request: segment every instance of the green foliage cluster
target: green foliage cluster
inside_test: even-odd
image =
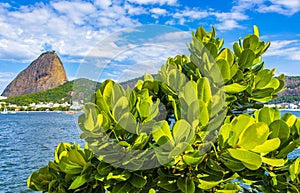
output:
[[[271,43],[260,41],[258,29],[255,25],[253,34],[247,35],[244,39],[234,43],[233,50],[222,48],[223,40],[215,37],[215,29],[208,33],[201,26],[195,33],[189,47],[191,55],[170,57],[154,79],[149,73],[145,75],[143,80],[139,80],[133,89],[128,87],[125,91],[122,86],[110,80],[103,82],[95,93],[93,100],[85,105],[84,114],[80,116],[78,122],[88,146],[83,150],[76,145],[60,143],[55,152],[55,160],[31,175],[28,180],[28,185],[31,189],[47,192],[109,192],[114,193],[145,192],[154,193],[175,192],[179,193],[210,192],[234,193],[241,190],[248,191],[242,184],[248,184],[254,191],[273,192],[299,192],[300,184],[299,158],[295,160],[288,160],[288,154],[300,145],[300,119],[291,114],[286,114],[281,118],[279,110],[263,107],[263,102],[268,102],[280,92],[284,83],[284,76],[274,77],[274,70],[265,69],[262,56]],[[251,116],[246,112],[249,108],[257,109]]]
[[[269,102],[272,104],[285,103],[291,103],[300,102],[300,95],[285,95],[287,96],[283,96],[273,99],[271,99],[273,100]]]

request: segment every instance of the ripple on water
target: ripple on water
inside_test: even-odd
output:
[[[30,173],[46,165],[49,160],[53,160],[53,153],[58,143],[63,141],[72,143],[76,141],[81,144],[83,144],[79,137],[79,131],[76,127],[76,118],[72,115],[68,115],[61,113],[19,113],[11,115],[0,115],[0,141],[1,139],[0,148],[0,192],[10,193],[9,192],[15,193],[20,192],[24,193],[29,192],[34,192],[27,188],[26,183],[28,177]]]

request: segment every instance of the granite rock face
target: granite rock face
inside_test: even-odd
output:
[[[3,92],[2,96],[10,97],[33,93],[42,91],[54,88],[59,86],[68,81],[63,65],[60,59],[54,51],[49,51],[42,54],[35,60],[24,70],[20,73],[17,76],[6,88]]]

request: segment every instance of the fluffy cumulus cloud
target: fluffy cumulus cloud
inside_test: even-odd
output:
[[[142,26],[131,30],[127,30],[110,36],[97,45],[93,49],[86,58],[84,63],[79,71],[82,76],[90,78],[92,73],[93,78],[100,81],[109,78],[119,81],[124,81],[124,80],[141,76],[146,72],[152,73],[156,73],[160,66],[165,63],[167,58],[171,56],[175,56],[178,54],[186,54],[187,47],[186,47],[190,34],[172,27],[157,25],[152,25],[150,26]],[[157,32],[161,31],[162,33],[150,33],[154,31]],[[87,70],[89,69],[94,69],[91,71]]]
[[[14,7],[9,3],[0,3],[0,50],[0,59],[18,59],[30,60],[37,56],[44,49],[46,45],[64,55],[71,55],[84,56],[89,49],[97,42],[106,37],[112,33],[125,28],[151,23],[149,17],[155,19],[153,22],[170,25],[189,25],[189,23],[200,23],[205,19],[213,21],[218,30],[230,30],[238,28],[242,28],[241,21],[249,20],[247,13],[248,10],[263,12],[277,12],[281,14],[292,14],[297,13],[300,9],[300,0],[294,0],[285,1],[275,0],[239,0],[234,3],[231,10],[220,11],[211,9],[206,9],[199,7],[183,7],[178,0],[131,0],[127,1],[107,0],[101,0],[87,1],[83,0],[73,1],[62,0],[64,1],[51,1],[48,3],[41,2],[25,6]]]
[[[265,55],[267,56],[274,57],[272,56],[282,57],[286,59],[298,61],[300,61],[300,40],[273,40],[269,49]]]
[[[233,8],[234,12],[235,11],[241,10],[239,11],[251,10],[256,11],[262,13],[276,13],[286,15],[294,15],[294,14],[299,12],[300,10],[300,1],[298,0],[238,0],[236,5]]]
[[[264,13],[269,12],[273,12],[285,15],[292,15],[300,11],[300,1],[298,0],[284,0],[286,1],[278,0],[270,0],[265,2],[267,3],[265,4],[260,4],[258,10],[260,12]]]
[[[78,58],[82,60],[98,42],[102,42],[116,32],[127,28],[131,28],[145,24],[158,22],[159,24],[193,26],[209,22],[214,24],[218,30],[226,31],[239,28],[243,28],[241,22],[251,19],[248,15],[249,11],[264,12],[276,12],[280,14],[290,15],[299,12],[300,8],[300,4],[299,0],[290,0],[286,1],[274,0],[237,0],[232,3],[232,7],[227,10],[219,10],[209,9],[198,6],[190,7],[182,5],[184,1],[176,0],[131,0],[127,1],[109,0],[80,0],[74,1],[64,0],[60,1],[56,0],[51,0],[48,3],[38,2],[34,4],[26,5],[17,7],[11,3],[0,3],[0,61],[25,61],[29,62],[36,58],[42,51],[53,49],[73,62]],[[172,45],[181,41],[185,43],[184,39],[186,36],[178,32],[171,35],[168,33],[168,38],[160,39],[167,45]],[[142,50],[156,57],[154,52],[157,50],[148,48],[148,50]],[[119,44],[112,42],[116,49],[120,49]],[[110,55],[111,51],[106,49],[106,55]],[[158,56],[162,51],[157,49]],[[290,57],[297,60],[296,56]]]
[[[132,11],[131,7],[112,3],[111,1],[106,0],[96,1],[95,2],[79,1],[53,1],[48,4],[41,3],[13,8],[7,3],[0,5],[0,51],[0,59],[5,60],[26,60],[30,61],[38,55],[46,48],[54,49],[63,55],[84,56],[86,53],[94,44],[110,34],[123,28],[135,26],[141,24],[138,20],[131,18],[129,12]]]
[[[162,5],[166,4],[169,5],[173,5],[177,3],[177,0],[129,0],[130,2],[138,4],[157,4]]]
[[[157,19],[158,18],[161,16],[165,16],[167,14],[167,10],[166,9],[158,8],[153,8],[151,9],[150,10],[151,14],[152,12],[152,17]]]
[[[94,5],[98,6],[104,9],[108,8],[111,4],[112,6],[112,1],[110,0],[94,0]]]
[[[219,22],[216,26],[217,28],[218,29],[223,31],[228,30],[234,29],[237,28],[242,28],[242,26],[237,22],[247,20],[249,19],[247,15],[246,15],[242,12],[237,11],[233,10],[232,12],[216,12],[211,14],[214,15]]]

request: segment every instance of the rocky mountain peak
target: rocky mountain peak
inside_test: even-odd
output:
[[[35,60],[24,70],[18,74],[16,78],[7,86],[2,94],[2,96],[10,97],[33,93],[42,91],[54,88],[65,83],[68,79],[62,63],[55,51],[48,51],[43,53]]]

